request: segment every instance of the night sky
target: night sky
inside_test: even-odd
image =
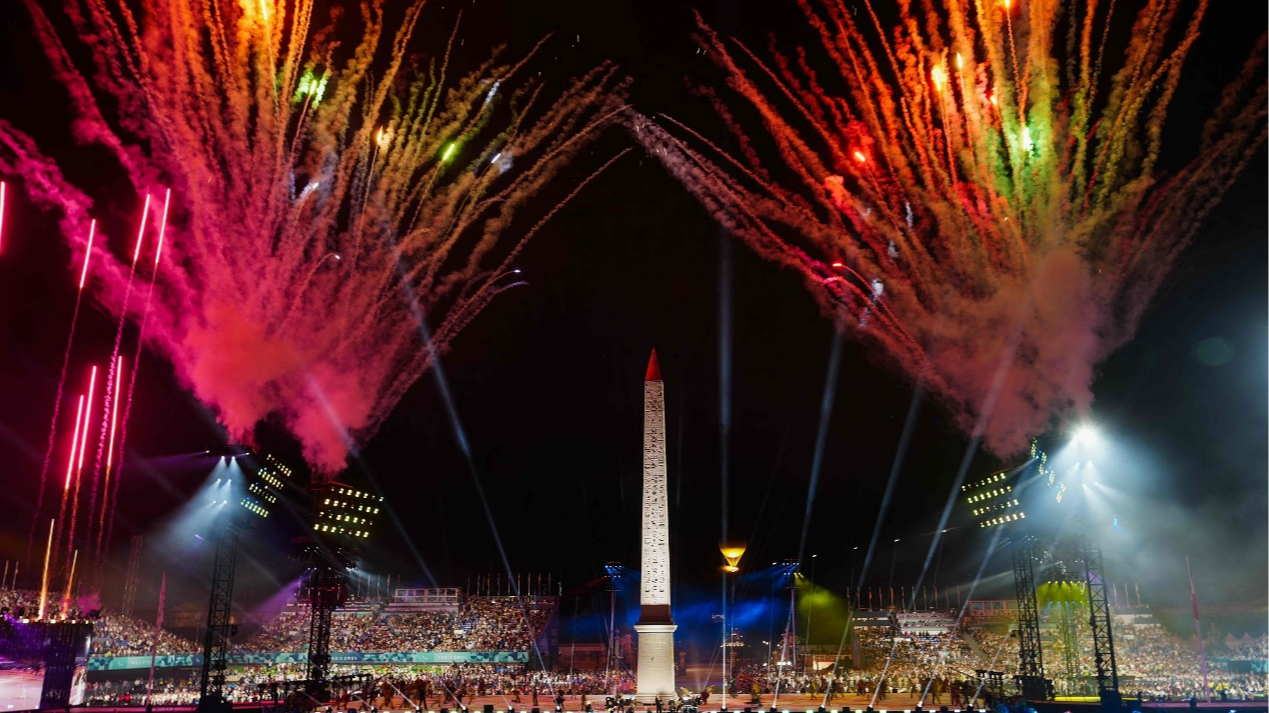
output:
[[[400,522],[381,529],[364,565],[369,571],[404,575],[406,583],[464,586],[473,573],[501,571],[500,545],[517,572],[552,572],[570,590],[600,576],[606,560],[638,567],[643,372],[652,347],[658,351],[667,390],[673,573],[680,592],[717,592],[722,503],[720,496],[720,363],[731,360],[730,533],[750,546],[747,569],[797,556],[832,333],[797,275],[779,270],[723,236],[704,210],[651,159],[634,150],[584,191],[528,246],[519,265],[530,284],[499,297],[454,343],[442,366],[474,461],[469,469],[432,373],[423,376],[361,455],[354,478],[385,494]],[[1188,605],[1183,557],[1192,558],[1201,601],[1215,613],[1247,614],[1265,630],[1267,503],[1266,164],[1263,150],[1206,223],[1141,324],[1137,338],[1098,367],[1094,416],[1114,446],[1102,482],[1127,494],[1117,523],[1101,522],[1110,580],[1140,583],[1143,598],[1169,609]],[[76,280],[53,222],[11,188],[0,268],[0,505],[10,514],[0,532],[0,558],[22,556]],[[472,60],[504,41],[514,56],[554,30],[537,63],[545,71],[574,72],[612,58],[632,77],[631,102],[646,114],[664,112],[721,140],[717,119],[687,85],[717,81],[717,72],[694,49],[690,6],[673,2],[480,2],[466,6],[461,33]],[[802,570],[834,589],[844,588],[862,563],[913,394],[913,386],[852,342],[846,342]],[[201,450],[220,439],[212,417],[173,379],[170,367],[152,357],[141,365],[113,564],[122,569],[129,534],[151,537],[140,609],[152,608],[161,569],[179,574],[178,599],[202,602],[206,559],[172,514],[199,487],[199,472],[171,466],[171,456]],[[925,397],[867,584],[897,586],[916,580],[967,442],[947,411]],[[18,2],[0,8],[0,116],[31,134],[122,221],[137,200],[116,187],[103,159],[70,143],[65,94],[53,80]],[[1176,156],[1188,157],[1205,112],[1266,25],[1265,8],[1216,2],[1189,64],[1165,139]],[[717,3],[698,7],[714,25],[762,47],[769,32],[797,38],[800,13],[792,0],[767,3]],[[958,507],[938,560],[938,585],[967,584],[981,561],[985,540]],[[240,585],[243,600],[261,599],[299,567],[264,547],[252,549]],[[78,364],[109,353],[113,327],[98,308],[81,317]],[[430,47],[453,26],[454,3],[433,2],[420,45]],[[298,446],[266,428],[261,443],[295,462]],[[633,142],[616,128],[593,146],[595,154],[615,153]],[[720,344],[720,306],[727,299],[732,313],[730,344]],[[976,454],[969,479],[1001,466],[987,454]],[[720,266],[730,253],[731,294],[720,291]],[[277,527],[261,536],[281,544],[286,533]],[[1000,556],[986,570],[997,575],[1009,564]],[[484,515],[481,490],[495,522]]]

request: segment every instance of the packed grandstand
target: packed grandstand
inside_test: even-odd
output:
[[[979,680],[979,670],[1001,671],[1009,681],[1018,667],[1018,649],[1012,619],[968,618],[958,622],[953,612],[919,612],[887,612],[858,629],[852,645],[844,648],[843,671],[818,663],[809,646],[802,666],[783,669],[754,660],[737,667],[731,685],[736,693],[824,693],[828,691],[859,693],[920,691],[959,698],[966,682]],[[332,652],[530,652],[554,614],[554,598],[462,597],[449,609],[421,610],[395,608],[388,602],[363,603],[333,616]],[[453,696],[458,689],[511,696],[531,695],[530,691],[563,688],[577,694],[624,692],[631,685],[628,671],[533,671],[526,655],[497,664],[405,664],[336,666],[336,673],[370,672],[401,687],[430,687],[429,694]],[[1115,639],[1121,687],[1127,694],[1160,700],[1182,700],[1202,693],[1202,661],[1194,643],[1169,631],[1148,615],[1117,617]],[[1086,620],[1050,608],[1041,625],[1047,671],[1059,695],[1087,695],[1095,690],[1095,670]],[[1235,700],[1265,696],[1265,662],[1269,657],[1269,636],[1208,642],[1208,681],[1214,696]],[[304,608],[293,606],[270,619],[234,647],[239,654],[301,654],[307,647],[309,617]],[[92,652],[97,659],[150,655],[154,625],[103,609],[96,623]],[[304,677],[303,663],[278,659],[237,667],[232,678],[234,699],[268,698],[279,683]],[[196,671],[173,672],[160,676],[156,703],[191,701],[197,690]],[[91,684],[95,702],[123,702],[136,693],[138,679],[114,677]],[[162,630],[156,652],[160,656],[196,655],[201,649],[193,640]],[[13,611],[38,605],[35,592],[0,592],[0,606]]]
[[[530,608],[523,597],[500,596],[496,597],[467,597],[456,611],[394,611],[383,606],[363,611],[335,613],[332,624],[331,650],[338,652],[433,652],[478,651],[528,652],[553,613],[550,608]],[[265,624],[239,647],[243,652],[260,653],[298,652],[306,649],[310,617],[306,610],[284,612]]]

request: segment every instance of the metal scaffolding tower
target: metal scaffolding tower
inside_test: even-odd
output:
[[[1083,562],[1084,574],[1090,609],[1090,622],[1099,695],[1104,709],[1118,710],[1123,703],[1119,689],[1116,660],[1114,649],[1110,608],[1105,582],[1101,548],[1093,542],[1085,542],[1077,547],[1077,559]]]
[[[1023,697],[1027,700],[1046,700],[1048,696],[1043,664],[1035,581],[1034,563],[1037,553],[1038,544],[1034,536],[1024,535],[1013,542],[1013,560],[1018,616],[1019,665],[1017,677]]]
[[[307,670],[307,682],[308,692],[323,701],[329,695],[327,691],[330,683],[330,644],[333,613],[346,600],[346,566],[339,562],[333,562],[324,556],[312,559],[306,558],[304,564],[312,568],[308,578],[307,594],[311,612]]]
[[[233,626],[231,608],[237,547],[237,529],[227,523],[216,536],[210,598],[204,639],[199,711],[211,711],[229,708],[223,694],[229,645]]]

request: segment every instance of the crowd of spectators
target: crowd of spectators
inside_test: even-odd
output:
[[[1238,643],[1231,650],[1230,659],[1237,660],[1243,660],[1262,661],[1269,660],[1269,633],[1258,637],[1248,643]]]
[[[87,689],[87,704],[93,706],[141,706],[145,704],[148,677],[143,675],[133,679],[89,682]],[[194,705],[197,701],[199,696],[199,682],[194,674],[179,677],[157,676],[154,682],[151,695],[151,702],[157,706]]]
[[[551,615],[551,610],[530,608],[528,597],[468,597],[456,612],[432,611],[395,611],[384,609],[355,612],[336,612],[332,620],[332,650],[339,652],[388,652],[529,651]],[[308,612],[285,612],[264,625],[239,648],[244,652],[276,653],[302,651],[307,644],[309,617]]]
[[[1205,697],[1202,659],[1194,641],[1181,638],[1156,622],[1142,623],[1120,623],[1115,626],[1115,648],[1117,668],[1124,690],[1134,696],[1140,695],[1152,700],[1175,701]],[[1041,631],[1045,655],[1046,671],[1059,695],[1091,695],[1096,693],[1096,668],[1088,622],[1081,617],[1072,617],[1068,625],[1073,627],[1073,636],[1064,636],[1055,622],[1043,621]],[[1208,650],[1207,685],[1213,696],[1235,701],[1265,695],[1265,675],[1234,672],[1222,661],[1239,656],[1239,651],[1230,652],[1214,642]],[[1017,639],[994,628],[971,628],[964,632],[977,643],[979,667],[1005,672],[1007,680],[1019,669]],[[1265,657],[1265,636],[1245,647],[1248,658]]]
[[[149,656],[154,645],[155,629],[154,624],[116,614],[102,613],[99,619],[95,622],[92,655],[103,657],[132,656]],[[166,630],[159,630],[155,655],[191,654],[201,652],[201,646],[189,639],[177,635]]]
[[[760,694],[823,696],[829,705],[837,695],[875,696],[878,701],[885,701],[888,695],[924,695],[930,703],[958,706],[980,693],[977,679],[963,675],[947,667],[924,669],[892,662],[889,667],[856,669],[835,673],[828,669],[815,672],[788,671],[776,674],[767,667],[748,665],[739,668],[732,684],[734,695],[750,697],[752,703]]]
[[[311,617],[307,611],[281,613],[261,626],[256,632],[237,648],[242,652],[285,653],[303,651],[307,647]],[[374,611],[360,611],[346,612],[336,611],[332,617],[331,626],[331,650],[339,651],[374,650],[360,648],[361,643],[375,636],[379,623]]]
[[[978,684],[980,670],[997,670],[1008,684],[1019,670],[1019,647],[1014,628],[1001,622],[985,625],[963,625],[941,634],[916,632],[933,625],[908,616],[891,627],[857,628],[859,661],[837,679],[828,672],[814,673],[786,671],[780,674],[770,667],[739,667],[734,684],[738,692],[773,693],[777,688],[795,693],[823,693],[831,689],[873,693],[879,688],[891,692],[938,690],[963,694],[963,684]],[[1208,693],[1223,700],[1243,700],[1266,695],[1265,674],[1232,669],[1226,661],[1244,659],[1263,662],[1269,652],[1269,637],[1260,637],[1231,650],[1218,643],[1208,648],[1207,691],[1203,689],[1203,666],[1196,645],[1155,622],[1118,623],[1115,628],[1117,665],[1125,694],[1155,700],[1181,701],[1193,697],[1201,699]],[[1077,616],[1058,621],[1051,611],[1040,623],[1047,672],[1059,695],[1090,695],[1096,693],[1096,671],[1088,622]]]
[[[977,668],[1004,672],[1007,677],[1012,677],[1018,670],[1018,652],[1016,639],[1008,636],[1002,631],[992,628],[973,629],[967,628],[965,632],[967,641],[973,641],[977,648],[974,659]]]
[[[976,670],[1000,670],[1009,682],[1018,669],[1018,646],[1013,627],[1002,623],[958,625],[945,633],[926,633],[923,629],[942,624],[947,617],[915,618],[908,616],[890,627],[857,628],[859,660],[847,671],[796,672],[759,665],[738,665],[731,685],[736,694],[783,692],[820,695],[848,693],[878,696],[921,690],[947,704],[965,702],[979,683]],[[513,597],[468,597],[456,611],[401,611],[372,607],[334,615],[331,650],[348,652],[449,651],[529,651],[552,612],[531,607],[531,600]],[[1195,644],[1151,620],[1116,624],[1116,658],[1125,695],[1155,700],[1203,699],[1208,693],[1225,701],[1265,696],[1265,674],[1229,665],[1229,661],[1264,661],[1269,655],[1269,636],[1209,643],[1205,692],[1203,664]],[[529,703],[533,696],[595,696],[632,691],[631,676],[619,672],[527,673],[520,667],[469,665],[441,666],[403,665],[372,667],[337,667],[335,673],[368,673],[375,682],[370,689],[349,691],[348,695],[381,698],[386,687],[413,699],[427,697],[441,704],[470,696],[505,695],[510,703]],[[1041,623],[1046,667],[1060,694],[1089,694],[1096,684],[1088,623],[1081,616],[1056,621],[1051,612]],[[154,635],[154,624],[108,611],[98,611],[91,654],[98,657],[148,656]],[[303,651],[307,643],[309,615],[304,611],[283,613],[265,624],[237,649],[242,652],[279,653]],[[280,684],[303,677],[302,665],[240,667],[229,680],[233,700],[267,699],[278,693]],[[98,704],[125,703],[144,693],[145,679],[92,682],[89,697]],[[196,697],[197,681],[162,676],[155,681],[155,704],[191,703]],[[38,592],[0,590],[0,608],[31,614],[38,610]],[[158,655],[198,653],[198,644],[167,631],[159,632]],[[58,617],[60,602],[49,601],[45,613]]]
[[[155,643],[155,624],[105,610],[95,609],[91,613],[95,618],[91,655],[96,657],[149,656]],[[20,610],[27,617],[35,617],[39,609],[39,593],[27,590],[0,590],[0,610],[7,609],[10,615],[16,616]],[[195,642],[166,630],[159,630],[156,655],[190,654],[202,650]],[[55,597],[46,602],[46,616],[52,618],[60,617],[62,602]],[[70,604],[68,614],[74,616],[76,611],[85,616],[91,615],[89,611],[81,611],[75,607],[85,608],[90,605],[76,602]]]
[[[24,616],[34,618],[39,610],[39,591],[11,589],[12,590],[0,590],[0,610],[4,610],[13,616]],[[63,602],[57,594],[51,592],[46,601],[45,612],[48,617],[55,618],[60,616]]]
[[[379,609],[335,613],[332,622],[332,651],[386,652],[529,651],[552,613],[549,609],[529,608],[527,598],[507,597],[469,597],[456,612],[426,611],[401,612]],[[155,628],[153,623],[105,610],[95,610],[92,656],[100,657],[149,656],[154,640]],[[260,628],[236,649],[245,653],[282,653],[303,651],[307,645],[310,618],[307,611],[281,613]],[[40,606],[38,592],[22,590],[0,590],[0,609],[6,609],[10,615],[33,616]],[[199,643],[162,629],[158,635],[156,655],[194,654],[201,651]],[[61,603],[54,598],[46,603],[46,616],[59,617]]]
[[[1158,624],[1124,626],[1123,633],[1117,640],[1117,658],[1121,677],[1131,678],[1131,686],[1149,698],[1156,700],[1183,700],[1192,696],[1202,698],[1206,696],[1203,687],[1204,675],[1202,658],[1191,642],[1180,638]],[[1255,696],[1265,696],[1265,674],[1238,673],[1231,671],[1226,665],[1212,661],[1209,657],[1206,677],[1211,693],[1223,700],[1243,700]]]
[[[557,697],[583,701],[590,695],[599,704],[605,695],[633,693],[635,678],[626,672],[525,672],[523,667],[487,664],[457,664],[447,666],[421,665],[360,666],[336,665],[331,669],[334,680],[350,675],[364,675],[364,681],[345,686],[335,685],[333,695],[343,710],[349,702],[359,701],[381,708],[388,707],[403,708],[410,704],[432,709],[469,704],[476,697],[501,696],[512,706],[552,705]],[[288,683],[303,679],[304,666],[292,664],[239,668],[227,678],[226,697],[233,702],[282,700],[288,695]],[[145,702],[147,679],[139,677],[134,679],[91,683],[88,691],[89,705],[139,705]],[[189,704],[196,701],[198,684],[193,678],[161,678],[155,680],[152,699],[155,705]]]

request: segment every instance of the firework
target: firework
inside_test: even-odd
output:
[[[381,0],[362,3],[357,30],[337,19],[315,32],[312,1],[156,0],[135,16],[126,2],[67,0],[68,28],[60,28],[35,0],[28,1],[36,32],[72,101],[77,139],[108,149],[141,195],[171,187],[170,224],[165,206],[153,265],[138,263],[142,241],[123,258],[106,249],[93,258],[95,294],[112,312],[142,326],[138,338],[169,358],[183,382],[216,412],[232,439],[250,441],[256,423],[272,415],[300,439],[307,459],[324,475],[342,469],[349,449],[368,440],[403,394],[475,314],[514,282],[499,279],[551,210],[534,212],[534,200],[621,111],[623,87],[607,64],[558,86],[531,75],[525,63],[485,59],[468,72],[457,72],[460,23],[441,53],[416,63],[406,53],[423,14],[419,3],[388,19]],[[0,123],[0,166],[21,174],[36,200],[62,211],[65,236],[88,220],[91,203],[15,130]],[[118,490],[138,362],[134,357],[126,389],[117,388],[118,347],[108,367],[97,462],[114,459],[100,503],[108,508]],[[133,267],[152,282],[143,305],[129,301]],[[74,67],[64,43],[91,49],[92,66]],[[119,397],[118,442],[108,433]]]
[[[1261,77],[1263,38],[1239,76],[1226,90],[1200,138],[1196,158],[1167,177],[1157,169],[1162,129],[1207,1],[1149,0],[1142,4],[1122,58],[1104,50],[1113,3],[1035,0],[1015,4],[953,0],[939,5],[898,3],[899,25],[886,29],[867,0],[853,10],[840,0],[800,0],[800,8],[822,46],[764,57],[699,21],[699,40],[737,100],[710,88],[701,89],[735,137],[735,158],[670,118],[632,115],[633,133],[726,227],[766,258],[799,271],[824,310],[889,364],[937,391],[971,432],[998,454],[1017,452],[1055,417],[1090,407],[1092,367],[1131,336],[1147,303],[1208,210],[1265,140],[1265,86]]]
[[[46,552],[41,583],[41,589],[37,619],[43,621],[45,614],[47,601],[50,559],[52,549],[55,523],[55,520],[50,520],[49,535],[46,547]]]
[[[79,430],[83,414],[83,396],[81,395],[78,402],[76,421],[72,436],[71,452],[68,458],[68,463],[66,479],[64,487],[64,493],[68,493],[70,488],[71,480],[74,471],[75,459],[79,442]],[[65,508],[66,500],[65,494],[63,497],[63,514]]]
[[[56,439],[58,418],[64,390],[66,375],[71,355],[81,305],[83,298],[83,289],[88,277],[91,254],[96,231],[96,221],[92,220],[89,226],[89,232],[82,265],[76,300],[70,323],[67,342],[59,376],[56,394],[54,400],[48,443],[42,465],[36,502],[28,535],[27,557],[29,561],[36,526],[42,509],[44,494],[47,484],[47,476],[51,462]]]
[[[127,424],[131,409],[133,392],[145,338],[167,228],[171,195],[171,190],[166,189],[156,246],[154,263],[138,329],[136,349],[133,359],[133,367],[127,389],[122,429],[118,443],[121,457],[126,444]],[[106,439],[105,475],[106,487],[102,493],[101,521],[107,513],[113,512],[112,504],[117,493],[120,480],[115,477],[115,487],[113,491],[108,488],[111,478],[110,469],[113,463],[113,451],[115,446],[116,414],[120,389],[116,388],[113,402],[107,393],[107,407],[111,413],[109,421],[109,436],[106,435],[107,421],[103,417],[101,438]],[[97,501],[97,486],[102,476],[102,447],[100,441],[94,470],[91,512]],[[104,560],[101,555],[109,537],[103,537],[105,522],[97,532],[97,560],[99,569]],[[122,358],[116,349],[113,375],[117,381],[122,379]],[[140,253],[140,247],[145,223],[143,219],[133,259],[133,272]],[[93,535],[92,520],[90,516],[86,536],[90,541]],[[119,323],[122,330],[123,316]]]
[[[96,553],[100,561],[104,553],[106,516],[108,512],[112,512],[110,483],[114,460],[114,451],[116,439],[117,419],[118,406],[120,398],[119,390],[122,384],[123,372],[123,363],[121,355],[117,360],[115,369],[120,378],[116,381],[114,397],[111,402],[110,429],[104,472],[103,493],[103,502],[99,512],[97,531]],[[90,516],[93,511],[90,507]]]
[[[87,448],[89,429],[93,407],[93,396],[96,383],[97,367],[93,366],[90,372],[88,393],[86,401],[81,395],[78,408],[76,433],[72,443],[72,456],[68,465],[68,475],[58,518],[59,524],[59,532],[57,542],[60,544],[63,531],[66,539],[66,551],[68,558],[72,551],[78,516],[84,457]],[[82,415],[82,431],[79,429]],[[70,509],[67,517],[68,504]]]

